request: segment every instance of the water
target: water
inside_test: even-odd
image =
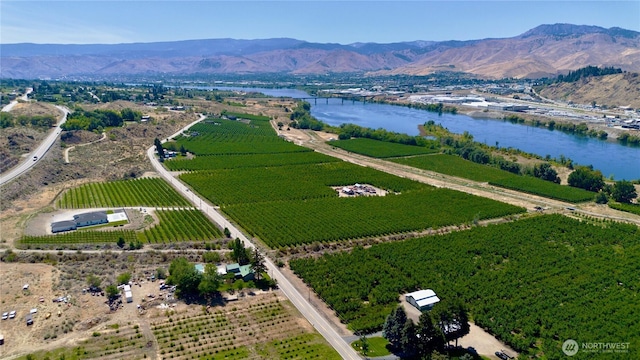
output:
[[[267,88],[243,87],[215,86],[183,86],[183,88],[187,88],[209,90],[231,91],[254,92],[262,93],[268,96],[279,97],[286,97],[299,99],[300,98],[307,98],[311,96],[305,92],[301,90],[294,89],[280,88],[273,88],[275,89]]]
[[[613,176],[617,180],[625,179],[627,180],[640,179],[640,148],[621,145],[615,142],[568,134],[562,132],[507,122],[501,120],[475,119],[465,115],[439,114],[405,107],[371,103],[353,102],[349,100],[333,99],[319,99],[315,101],[311,100],[311,115],[335,127],[345,123],[350,123],[374,129],[381,128],[391,131],[413,135],[419,135],[418,126],[430,120],[441,124],[454,133],[462,133],[466,131],[473,135],[474,140],[491,146],[510,147],[542,156],[549,155],[553,158],[558,158],[562,155],[581,165],[591,165],[602,172],[605,177]],[[277,97],[283,96],[297,98],[310,97],[303,91],[292,89],[281,89],[214,87],[223,90],[254,91]]]
[[[473,135],[474,140],[492,146],[511,147],[542,156],[549,155],[557,159],[562,155],[581,165],[592,165],[607,177],[612,176],[617,180],[626,179],[640,179],[640,148],[621,145],[617,143],[540,128],[491,119],[475,119],[465,115],[439,114],[426,111],[391,105],[345,101],[338,99],[331,99],[328,104],[324,100],[312,105],[311,113],[315,117],[331,125],[337,126],[344,123],[352,123],[357,125],[376,129],[381,128],[391,131],[415,135],[420,134],[417,126],[430,120],[441,124],[455,134],[466,131]]]

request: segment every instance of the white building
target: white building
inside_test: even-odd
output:
[[[430,310],[434,305],[440,301],[440,300],[432,289],[428,289],[424,290],[419,290],[405,295],[406,301],[421,311]]]

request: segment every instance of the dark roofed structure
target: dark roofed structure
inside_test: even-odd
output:
[[[74,220],[77,227],[89,226],[99,224],[108,223],[108,219],[107,215],[105,211],[99,211],[97,212],[93,212],[74,215]]]
[[[77,227],[76,222],[72,220],[66,220],[68,221],[63,221],[55,222],[51,223],[51,229],[52,233],[62,232],[66,231],[75,230]]]

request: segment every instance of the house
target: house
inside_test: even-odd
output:
[[[129,303],[133,302],[132,293],[131,291],[125,291],[125,298],[127,303]]]
[[[98,212],[93,212],[74,215],[73,217],[77,227],[81,227],[94,225],[108,223],[108,219],[107,215],[105,211],[96,211]]]
[[[71,220],[66,220],[68,221],[63,221],[55,222],[51,223],[51,232],[54,233],[62,232],[66,231],[75,230],[77,229],[77,225],[75,221]]]
[[[236,279],[241,279],[245,281],[249,281],[254,280],[255,276],[253,270],[250,265],[240,265],[236,263],[226,265],[226,272],[234,274]]]
[[[430,289],[420,290],[404,295],[407,302],[415,307],[420,311],[431,310],[435,304],[441,300],[437,296],[434,291]]]

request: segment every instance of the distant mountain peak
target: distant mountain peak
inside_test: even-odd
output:
[[[567,37],[569,36],[574,37],[589,34],[595,34],[600,33],[607,34],[611,36],[620,36],[628,38],[632,38],[640,36],[640,33],[635,31],[614,27],[607,29],[602,27],[590,25],[578,25],[563,23],[557,23],[555,24],[546,24],[540,25],[518,36],[520,38],[527,38],[537,36]]]

